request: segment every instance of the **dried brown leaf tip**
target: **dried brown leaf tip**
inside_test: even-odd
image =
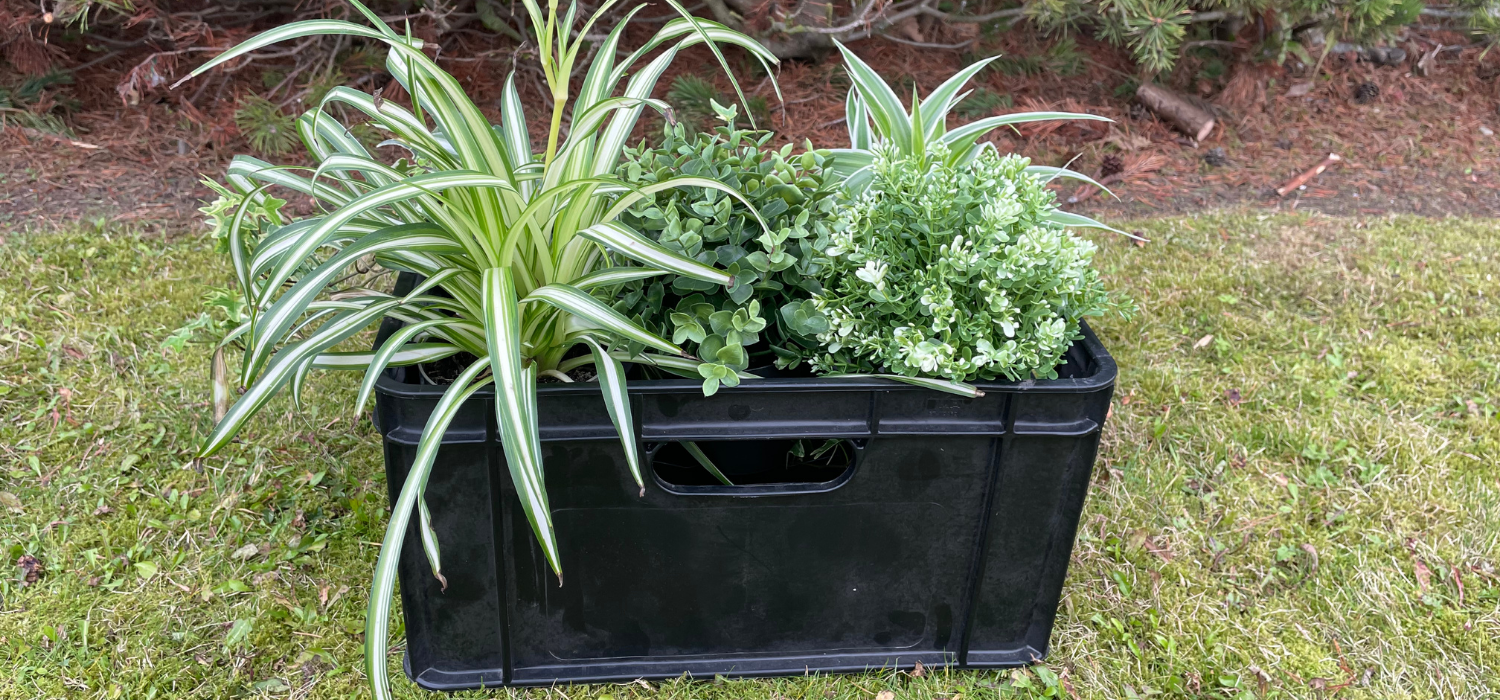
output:
[[[20,557],[17,561],[17,565],[20,570],[20,582],[22,587],[24,587],[35,584],[39,579],[43,570],[42,564],[37,558],[32,555],[27,554]]]
[[[1430,587],[1431,572],[1425,564],[1419,559],[1414,559],[1414,566],[1415,574],[1419,584],[1421,593],[1425,595]]]
[[[1412,539],[1407,539],[1404,544],[1412,557],[1414,573],[1418,583],[1421,595],[1426,595],[1431,585],[1431,572],[1419,556],[1416,550],[1416,542]]]
[[[1164,535],[1151,535],[1146,529],[1137,529],[1131,533],[1131,542],[1142,549],[1166,562],[1170,562],[1174,557],[1167,539]]]
[[[1309,557],[1309,563],[1308,576],[1316,572],[1319,566],[1319,558],[1318,553],[1315,547],[1309,543],[1304,543],[1299,546]]]

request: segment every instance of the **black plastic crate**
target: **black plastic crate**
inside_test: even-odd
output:
[[[980,384],[986,396],[968,399],[888,381],[811,378],[756,379],[705,398],[698,382],[686,380],[631,381],[631,401],[648,484],[643,497],[632,479],[596,384],[548,385],[539,390],[538,406],[547,485],[565,578],[559,587],[518,505],[496,432],[490,388],[469,399],[452,422],[430,478],[427,495],[449,585],[443,592],[422,555],[415,519],[405,541],[399,572],[407,639],[406,670],[421,687],[440,690],[647,678],[792,675],[914,666],[1007,667],[1044,657],[1116,374],[1114,361],[1085,326],[1085,338],[1070,349],[1060,379]],[[377,384],[377,423],[384,436],[387,475],[393,501],[411,463],[424,425],[444,388],[403,381],[414,373],[394,370]],[[802,438],[845,440],[836,450],[849,465],[771,473],[754,465]],[[733,488],[684,477],[681,441],[694,441],[741,478]]]

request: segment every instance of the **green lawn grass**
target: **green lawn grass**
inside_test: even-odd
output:
[[[1133,295],[1143,310],[1134,320],[1102,319],[1095,326],[1120,363],[1120,381],[1045,670],[1016,674],[929,671],[921,678],[893,672],[829,678],[636,684],[529,691],[533,698],[873,698],[888,689],[898,697],[1205,697],[1476,698],[1500,694],[1500,284],[1500,222],[1406,218],[1367,220],[1229,214],[1140,223],[1153,242],[1144,247],[1104,238],[1100,261],[1114,287]],[[361,693],[360,644],[366,587],[385,519],[383,472],[373,429],[349,414],[352,375],[314,380],[300,413],[283,401],[256,420],[242,442],[199,464],[191,456],[208,423],[207,349],[163,350],[162,339],[196,312],[204,284],[226,284],[228,266],[194,235],[86,228],[0,232],[0,549],[0,698],[350,697]],[[42,567],[28,586],[22,556]],[[427,695],[398,678],[399,696]]]

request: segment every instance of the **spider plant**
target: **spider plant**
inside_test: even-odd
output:
[[[742,46],[768,67],[776,58],[754,41],[721,25],[693,17],[671,0],[680,17],[666,23],[642,47],[617,60],[618,45],[633,9],[603,38],[575,94],[569,79],[594,26],[619,0],[606,0],[582,22],[576,1],[563,9],[525,0],[552,103],[544,153],[534,154],[512,74],[503,88],[500,124],[491,125],[455,79],[422,51],[421,41],[392,30],[356,0],[350,1],[373,26],[330,20],[297,21],[251,39],[193,71],[194,76],[270,44],[311,35],[347,35],[385,44],[388,70],[412,98],[410,108],[348,88],[336,88],[296,123],[316,168],[277,167],[245,156],[235,159],[226,176],[242,203],[228,227],[231,254],[251,319],[230,334],[245,346],[237,382],[247,388],[211,433],[200,452],[206,457],[223,448],[262,406],[288,384],[296,398],[310,369],[363,370],[355,411],[362,410],[383,370],[467,353],[475,357],[446,390],[425,427],[411,468],[394,507],[377,564],[366,622],[366,668],[375,697],[389,697],[385,662],[390,603],[402,542],[414,510],[432,572],[446,585],[422,493],[447,426],[463,402],[491,383],[508,469],[540,547],[561,584],[561,568],[543,477],[536,404],[540,375],[567,381],[565,355],[580,345],[596,367],[599,385],[637,485],[643,485],[622,361],[645,362],[693,373],[700,363],[673,343],[634,324],[602,300],[624,282],[670,273],[717,284],[733,283],[726,273],[666,249],[616,220],[634,202],[668,188],[693,186],[740,195],[712,178],[681,176],[636,188],[613,176],[628,138],[645,107],[665,112],[667,105],[650,97],[655,82],[683,48],[704,43],[728,72],[719,43]],[[287,188],[320,201],[325,213],[248,235],[244,225],[271,187]],[[401,297],[365,289],[332,290],[347,267],[370,256],[387,268],[419,273],[426,281]],[[406,157],[393,163],[372,156],[327,109],[332,103],[363,114]],[[405,325],[374,351],[339,351],[337,346],[387,316]],[[562,126],[571,99],[570,123],[565,138]]]
[[[877,148],[887,149],[892,157],[909,158],[940,153],[950,167],[972,162],[985,149],[994,150],[993,144],[979,140],[997,128],[1031,122],[1060,119],[1113,121],[1101,116],[1067,112],[1022,112],[988,117],[948,130],[946,120],[950,112],[970,94],[962,89],[972,78],[1000,56],[994,56],[978,61],[959,71],[923,99],[913,91],[910,112],[905,108],[895,92],[878,73],[840,42],[834,41],[844,56],[852,84],[846,103],[846,123],[850,138],[850,149],[833,149],[835,170],[846,178],[846,187],[855,193],[862,192],[872,180],[871,168]],[[1105,229],[1136,238],[1132,235],[1083,216],[1060,211],[1053,211],[1049,219],[1062,225]],[[1063,167],[1031,165],[1025,171],[1051,178],[1064,177],[1084,181],[1108,192],[1106,188],[1085,175]]]

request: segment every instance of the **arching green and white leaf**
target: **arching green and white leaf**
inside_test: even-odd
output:
[[[610,355],[603,345],[590,336],[583,336],[582,340],[589,346],[608,412],[620,438],[628,466],[634,479],[644,495],[644,483],[642,475],[624,368],[618,360]]]
[[[557,308],[586,323],[586,328],[598,329],[666,352],[684,354],[681,348],[640,327],[611,307],[579,289],[566,284],[552,284],[534,291],[521,302],[543,302]]]
[[[399,560],[412,512],[421,497],[448,426],[464,402],[476,392],[491,382],[491,377],[480,377],[481,372],[489,368],[489,358],[480,358],[466,369],[445,392],[435,407],[425,426],[414,457],[392,511],[377,561],[371,588],[365,627],[365,672],[370,679],[372,692],[378,698],[390,698],[388,677],[385,670],[391,609]]]

